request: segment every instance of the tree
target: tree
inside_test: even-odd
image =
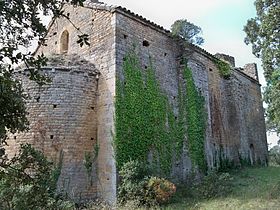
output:
[[[78,5],[82,6],[85,0],[1,0],[0,3],[0,84],[0,157],[4,152],[3,147],[1,150],[1,145],[6,142],[6,136],[7,132],[15,133],[15,132],[25,130],[28,126],[28,122],[26,118],[26,114],[24,103],[25,96],[20,83],[14,76],[16,66],[20,63],[24,63],[30,72],[30,79],[34,80],[41,84],[45,83],[45,78],[39,74],[39,69],[46,64],[47,60],[44,55],[33,56],[31,52],[25,53],[20,52],[20,49],[25,48],[30,46],[32,40],[36,39],[40,45],[44,45],[45,37],[47,31],[46,27],[42,22],[41,15],[50,15],[54,18],[63,17],[69,19],[69,14],[64,14],[63,5],[67,3],[74,5]],[[87,35],[83,34],[78,37],[78,42],[81,46],[85,42],[87,45]]]
[[[13,209],[19,210],[20,209],[57,209],[55,210],[64,209],[73,209],[73,202],[65,201],[63,195],[57,195],[56,188],[57,182],[60,174],[62,163],[61,161],[55,168],[53,163],[46,159],[42,152],[38,151],[31,147],[31,145],[26,144],[21,146],[18,154],[9,160],[5,158],[5,164],[9,166],[5,168],[0,167],[0,209],[12,210]]]
[[[256,0],[255,4],[257,16],[248,20],[244,28],[247,35],[245,39],[245,44],[252,44],[252,51],[254,55],[262,60],[262,64],[267,84],[264,94],[264,99],[268,106],[266,110],[267,118],[267,124],[268,130],[275,131],[280,135],[280,44],[280,0]]]
[[[177,20],[172,24],[171,29],[172,34],[176,36],[179,36],[185,39],[189,42],[194,44],[201,45],[204,43],[204,40],[201,35],[202,33],[202,32],[201,28],[189,22],[185,19],[179,19],[181,20]]]
[[[54,18],[63,17],[69,20],[69,14],[64,14],[63,5],[69,4],[82,6],[85,0],[0,0],[0,99],[0,209],[63,209],[69,205],[61,200],[55,193],[56,184],[59,174],[59,170],[54,169],[53,164],[46,159],[42,153],[35,150],[29,145],[23,145],[15,157],[8,159],[3,146],[7,141],[7,132],[11,133],[20,132],[28,129],[27,113],[25,107],[25,100],[28,96],[24,93],[21,84],[16,78],[16,75],[20,73],[16,71],[16,67],[22,62],[30,72],[30,79],[36,81],[40,86],[48,80],[39,73],[40,68],[46,65],[47,59],[43,54],[35,57],[31,52],[23,53],[19,50],[30,46],[32,40],[37,39],[39,45],[44,45],[47,30],[41,19],[42,15],[50,15]],[[77,37],[77,44],[81,45],[88,44],[88,35],[82,34]]]
[[[275,164],[280,165],[280,146],[278,145],[276,145],[269,150],[269,159],[272,164]]]

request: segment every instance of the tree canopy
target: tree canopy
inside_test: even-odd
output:
[[[256,0],[255,4],[257,16],[248,20],[244,28],[247,35],[245,39],[245,44],[252,44],[252,51],[254,55],[262,60],[262,64],[267,84],[264,94],[264,99],[268,106],[266,110],[267,118],[267,128],[272,131],[276,131],[280,135],[280,45],[280,0]]]
[[[171,31],[173,35],[179,36],[185,39],[190,43],[200,45],[204,43],[204,40],[202,36],[202,31],[200,27],[195,25],[195,24],[189,22],[185,19],[179,19],[181,20],[177,20],[172,24],[171,29]]]

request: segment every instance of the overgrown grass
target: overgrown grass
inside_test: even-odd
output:
[[[205,196],[199,194],[201,189],[182,188],[177,190],[176,194],[169,205],[151,209],[166,210],[242,210],[280,210],[280,166],[268,166],[270,167],[256,168],[246,168],[239,170],[234,170],[229,173],[230,178],[227,183],[221,183],[222,187],[216,186],[220,189],[220,192],[211,198],[205,198]],[[120,210],[136,209],[128,206],[120,208],[116,208]],[[147,210],[147,208],[140,208],[136,210]],[[202,186],[203,191],[205,191],[205,186]],[[111,209],[109,208],[97,208],[100,209]],[[211,184],[205,183],[211,187]],[[207,179],[208,183],[211,179]]]
[[[174,199],[172,203],[162,209],[168,210],[175,209],[186,209],[221,210],[236,209],[240,210],[244,209],[250,209],[254,210],[259,209],[280,209],[280,167],[271,166],[264,168],[248,168],[240,170],[233,171],[229,172],[232,177],[230,183],[231,191],[230,193],[226,193],[221,196],[210,199],[204,199],[195,195],[189,190],[183,190],[179,191],[177,195]]]

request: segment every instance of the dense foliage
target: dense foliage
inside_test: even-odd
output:
[[[116,158],[118,167],[131,160],[138,160],[142,163],[148,163],[148,155],[151,151],[155,157],[152,164],[158,164],[156,157],[159,157],[160,168],[166,173],[170,172],[173,147],[174,142],[172,142],[172,130],[166,128],[166,123],[170,122],[170,118],[174,118],[174,116],[170,109],[167,98],[160,90],[158,83],[155,78],[154,72],[151,66],[147,69],[145,75],[143,70],[141,70],[138,59],[134,52],[132,52],[126,56],[123,66],[125,81],[117,80],[116,113],[116,136],[115,140],[116,152]]]
[[[270,165],[280,165],[280,146],[278,145],[276,145],[270,149],[269,152],[269,161]]]
[[[167,203],[171,197],[176,191],[175,185],[169,181],[165,179],[156,177],[150,177],[147,168],[141,163],[137,161],[129,161],[123,165],[119,173],[121,178],[118,190],[118,200],[119,204],[133,209],[139,207],[144,206],[148,207]]]
[[[60,172],[60,164],[56,167],[44,157],[42,153],[36,150],[29,145],[22,145],[18,154],[9,160],[4,155],[0,159],[0,209],[14,210],[27,209],[71,209],[73,205],[60,199],[58,195],[55,194],[56,186]]]
[[[144,200],[145,195],[144,188],[145,183],[144,179],[148,174],[147,170],[144,166],[144,164],[143,164],[138,161],[133,161],[133,160],[123,164],[119,172],[119,174],[121,178],[120,183],[118,189],[118,201],[122,206],[130,200],[137,201],[136,206],[139,206],[144,204],[144,202],[149,202]]]
[[[146,185],[147,194],[153,199],[155,200],[157,204],[164,204],[168,202],[172,196],[176,191],[176,186],[171,182],[163,178],[154,177],[150,177]]]
[[[154,74],[155,74],[151,64],[146,70],[140,68],[139,61],[135,52],[131,52],[125,58],[123,67],[124,79],[117,79],[116,112],[116,136],[114,141],[116,152],[116,159],[118,167],[121,168],[123,164],[131,160],[137,160],[142,163],[150,165],[152,169],[156,170],[156,174],[160,173],[166,176],[170,176],[172,160],[175,157],[179,158],[183,150],[183,143],[188,136],[188,150],[193,162],[193,164],[204,170],[206,165],[204,151],[205,119],[204,99],[196,89],[192,76],[191,69],[185,68],[184,72],[184,78],[186,85],[180,84],[178,101],[179,103],[179,112],[178,117],[175,116],[166,96],[161,90]]]
[[[280,68],[276,69],[275,69],[271,76],[271,80],[268,80],[267,85],[264,90],[265,90],[264,95],[264,100],[268,106],[267,105],[266,111],[267,123],[266,125],[269,130],[278,132],[276,133],[280,135]]]
[[[265,101],[268,106],[267,110],[268,129],[272,131],[276,131],[279,135],[280,131],[280,94],[279,90],[280,84],[280,35],[280,0],[256,0],[255,4],[257,15],[255,18],[249,19],[244,29],[247,35],[245,39],[245,44],[252,44],[252,51],[254,55],[262,60],[262,65],[264,70],[264,74],[267,82],[267,86],[264,93],[265,97]]]
[[[186,82],[186,94],[184,98],[186,111],[187,115],[187,128],[188,144],[188,148],[191,160],[194,165],[199,167],[201,170],[206,171],[206,167],[205,148],[204,142],[205,142],[206,117],[206,113],[204,105],[204,98],[201,94],[196,88],[194,82],[191,70],[187,66],[184,70],[184,78]]]
[[[224,61],[223,61],[219,59],[218,59],[214,61],[218,69],[220,76],[226,79],[230,79],[229,78],[231,74],[231,68],[229,64]]]
[[[0,76],[0,131],[0,149],[1,147],[1,139],[3,142],[6,138],[6,129],[13,133],[17,131],[22,131],[26,129],[28,124],[26,116],[26,111],[24,105],[24,98],[26,98],[25,93],[24,95],[20,82],[12,78],[11,72],[4,71]],[[1,154],[5,154],[4,153],[3,149],[0,155],[1,158]]]
[[[204,40],[202,36],[201,37],[202,32],[201,28],[192,23],[189,22],[185,19],[179,19],[181,20],[176,20],[172,25],[171,27],[171,31],[173,35],[179,36],[183,38],[189,42],[194,44],[201,45],[204,43]]]

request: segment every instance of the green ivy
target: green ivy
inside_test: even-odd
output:
[[[229,78],[231,74],[231,68],[229,64],[219,59],[217,59],[214,61],[219,71],[219,74],[226,79],[230,79]]]
[[[172,148],[171,129],[167,129],[166,125],[170,121],[174,119],[174,115],[171,110],[166,96],[160,91],[160,88],[156,79],[151,64],[146,70],[145,75],[140,67],[138,59],[134,52],[126,56],[123,66],[125,81],[117,80],[116,107],[116,135],[115,140],[117,165],[120,167],[125,163],[131,160],[137,160],[143,163],[148,163],[148,153],[152,151],[153,155],[157,158],[153,158],[154,164],[159,166],[162,171],[167,173],[170,171],[172,156]]]
[[[141,69],[137,55],[133,51],[125,57],[123,68],[124,79],[118,78],[116,82],[116,125],[116,134],[114,140],[114,144],[116,152],[116,161],[119,169],[126,163],[132,160],[136,160],[143,164],[148,164],[148,154],[151,152],[153,156],[152,168],[157,169],[157,173],[160,172],[164,175],[168,175],[171,172],[172,160],[175,154],[178,159],[183,151],[183,143],[188,131],[192,132],[191,137],[196,133],[200,140],[193,139],[189,144],[191,156],[196,164],[200,166],[204,157],[204,128],[196,129],[201,126],[202,117],[197,112],[202,111],[203,104],[202,100],[198,100],[195,95],[191,95],[193,91],[185,91],[187,94],[183,94],[183,85],[179,85],[179,111],[178,118],[176,118],[165,94],[160,89],[158,82],[155,77],[154,71],[151,64],[146,70]],[[195,100],[195,103],[201,103],[198,110],[194,113],[187,108],[191,103],[186,100],[189,96],[193,97],[189,100]],[[194,131],[186,126],[188,122],[192,123],[188,127],[195,126]],[[195,118],[191,117],[190,119],[187,117],[188,113],[195,114]],[[195,140],[199,141],[197,146],[193,146]],[[193,83],[191,87],[196,90],[192,80],[188,81]],[[184,79],[189,79],[187,72]],[[196,132],[202,132],[199,136]],[[198,116],[200,121],[196,122]]]
[[[183,74],[184,78],[186,82],[186,94],[184,98],[184,103],[186,108],[187,118],[187,126],[188,146],[188,150],[193,164],[199,167],[203,171],[205,171],[207,166],[205,156],[205,148],[204,144],[205,140],[206,118],[206,113],[204,105],[204,98],[201,94],[196,88],[193,78],[191,68],[185,67]]]

